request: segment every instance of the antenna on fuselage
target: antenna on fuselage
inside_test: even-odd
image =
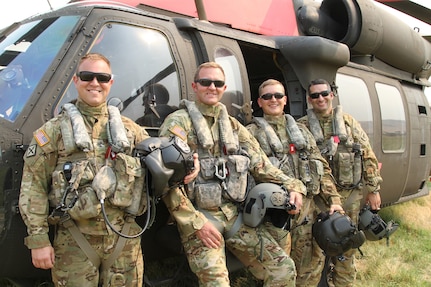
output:
[[[202,0],[195,0],[195,4],[198,14],[198,16],[199,20],[203,20],[207,21],[208,20],[207,17],[204,5]]]
[[[49,0],[47,0],[49,6],[51,11],[53,11],[52,5],[51,4]]]

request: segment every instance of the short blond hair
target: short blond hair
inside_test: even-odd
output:
[[[205,62],[198,66],[198,67],[195,73],[194,77],[194,81],[195,83],[198,79],[199,81],[199,74],[201,70],[201,69],[206,68],[215,68],[220,69],[223,75],[223,76],[225,79],[225,73],[221,65],[215,62]]]
[[[77,72],[79,72],[79,68],[84,61],[87,60],[91,60],[95,61],[97,60],[101,60],[107,63],[108,67],[111,68],[111,65],[109,60],[103,55],[99,53],[89,53],[81,57],[81,58],[77,67]]]
[[[258,93],[259,91],[259,96],[262,96],[262,92],[264,88],[265,87],[271,85],[279,85],[281,86],[283,90],[283,94],[285,94],[285,89],[283,85],[280,81],[273,79],[269,79],[265,81],[259,86]]]

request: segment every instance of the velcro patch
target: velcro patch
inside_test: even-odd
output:
[[[38,144],[38,145],[42,147],[43,146],[50,142],[50,139],[46,133],[42,130],[37,130],[39,131],[35,132],[34,137]]]
[[[36,155],[37,144],[36,146],[36,144],[32,144],[34,145],[30,145],[27,149],[26,155],[27,159],[28,157],[32,157]]]
[[[174,126],[169,129],[171,133],[172,133],[183,140],[184,141],[186,141],[187,138],[185,137],[187,136],[185,130],[181,127],[177,125]]]

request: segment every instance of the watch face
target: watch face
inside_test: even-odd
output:
[[[181,149],[183,153],[188,153],[190,152],[190,148],[187,143],[178,137],[175,137],[175,144]]]

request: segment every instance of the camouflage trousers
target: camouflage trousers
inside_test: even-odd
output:
[[[101,266],[94,266],[72,236],[69,230],[59,225],[54,241],[55,263],[51,272],[54,285],[58,287],[64,286],[71,287],[123,286],[134,287],[143,285],[143,259],[140,241],[140,237],[133,239],[127,239],[124,247],[117,258],[112,265],[106,269],[106,272],[101,272]],[[108,258],[114,250],[119,236],[115,234],[98,236],[83,234],[94,250],[99,256],[102,262]],[[136,223],[133,223],[129,234],[136,234],[140,230]]]
[[[303,208],[300,210],[306,213],[305,221],[301,222],[296,222],[291,231],[292,244],[292,249],[290,255],[295,263],[297,273],[296,286],[300,287],[305,286],[318,286],[325,261],[325,257],[323,251],[314,239],[312,233],[312,227],[317,215],[320,211],[315,204],[313,198],[303,198]],[[301,218],[305,218],[302,215]]]
[[[220,248],[207,248],[196,235],[192,235],[188,238],[183,238],[183,243],[191,270],[198,276],[200,286],[211,287],[219,287],[230,286],[229,273],[227,269],[225,247],[247,267],[256,278],[264,282],[264,286],[279,287],[295,286],[295,281],[296,273],[293,261],[266,229],[264,225],[254,228],[242,224],[238,231],[232,237],[222,241]],[[228,222],[219,222],[229,230],[236,218],[236,216]]]
[[[351,249],[344,253],[342,259],[332,258],[332,262],[334,266],[332,277],[332,282],[333,286],[338,287],[349,287],[354,286],[354,282],[356,278],[356,274],[357,272],[355,264],[355,257],[356,249]],[[362,197],[362,191],[360,190],[348,191],[350,190],[342,190],[344,191],[339,191],[345,212],[352,220],[356,225],[358,222],[360,208]],[[350,200],[349,197],[352,192],[354,192],[353,196],[354,196],[353,200]],[[347,200],[349,202],[348,206],[344,206]]]

